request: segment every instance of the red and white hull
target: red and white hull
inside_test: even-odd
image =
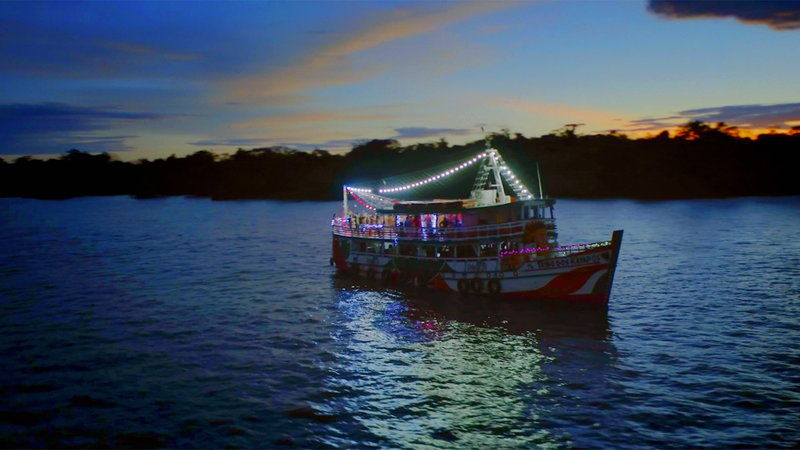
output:
[[[332,262],[341,270],[360,276],[381,280],[387,283],[409,283],[441,290],[483,295],[500,295],[515,299],[571,301],[598,304],[608,303],[623,233],[619,230],[614,232],[610,242],[550,252],[547,256],[527,255],[516,255],[512,258],[440,259],[405,257],[352,252],[343,247],[340,237],[334,236]]]

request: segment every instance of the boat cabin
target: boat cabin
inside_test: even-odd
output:
[[[417,258],[497,258],[510,253],[524,252],[542,255],[549,250],[557,248],[557,236],[553,211],[555,200],[542,197],[540,182],[538,196],[534,196],[511,171],[495,149],[489,148],[483,153],[450,170],[409,185],[384,188],[375,192],[371,189],[343,186],[344,214],[333,221],[335,235],[347,240],[348,248],[359,253]],[[481,164],[469,199],[406,200],[390,196],[438,180],[475,163]],[[362,207],[360,212],[350,210],[348,202],[350,196]],[[513,192],[506,193],[503,179]]]

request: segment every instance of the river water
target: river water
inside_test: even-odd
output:
[[[186,198],[143,200],[114,197],[47,201],[0,198],[0,447],[268,448],[611,448],[795,448],[800,442],[800,198],[657,202],[562,200],[555,205],[561,245],[608,240],[614,229],[626,230],[608,313],[590,309],[482,299],[409,288],[399,290],[335,275],[330,265],[330,217],[339,203],[223,202]]]

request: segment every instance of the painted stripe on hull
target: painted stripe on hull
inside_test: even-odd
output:
[[[557,274],[503,278],[491,278],[500,282],[502,291],[498,294],[514,299],[523,300],[542,300],[565,301],[599,304],[606,304],[608,300],[607,295],[593,293],[596,283],[607,273],[606,265],[598,265],[572,270],[579,273],[564,272]],[[438,273],[429,283],[429,287],[439,290],[458,292],[458,283],[461,279],[445,279]],[[355,275],[371,279],[381,279],[381,273],[374,270],[360,269]],[[482,287],[480,294],[487,294],[488,280],[481,277]],[[407,280],[416,285],[421,285],[418,279]],[[463,279],[470,282],[476,278]],[[470,289],[470,294],[477,294]],[[538,286],[532,289],[531,285]]]

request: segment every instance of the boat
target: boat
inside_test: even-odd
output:
[[[331,263],[338,271],[391,284],[409,284],[470,295],[495,296],[517,299],[584,303],[608,305],[624,230],[613,231],[610,241],[565,245],[558,244],[554,212],[555,199],[543,195],[539,168],[536,164],[537,192],[531,192],[515,174],[488,139],[486,150],[434,175],[422,176],[411,183],[373,187],[343,186],[343,213],[331,221],[333,238]],[[422,186],[445,182],[447,177],[478,164],[478,172],[468,199],[405,200],[402,195]]]

